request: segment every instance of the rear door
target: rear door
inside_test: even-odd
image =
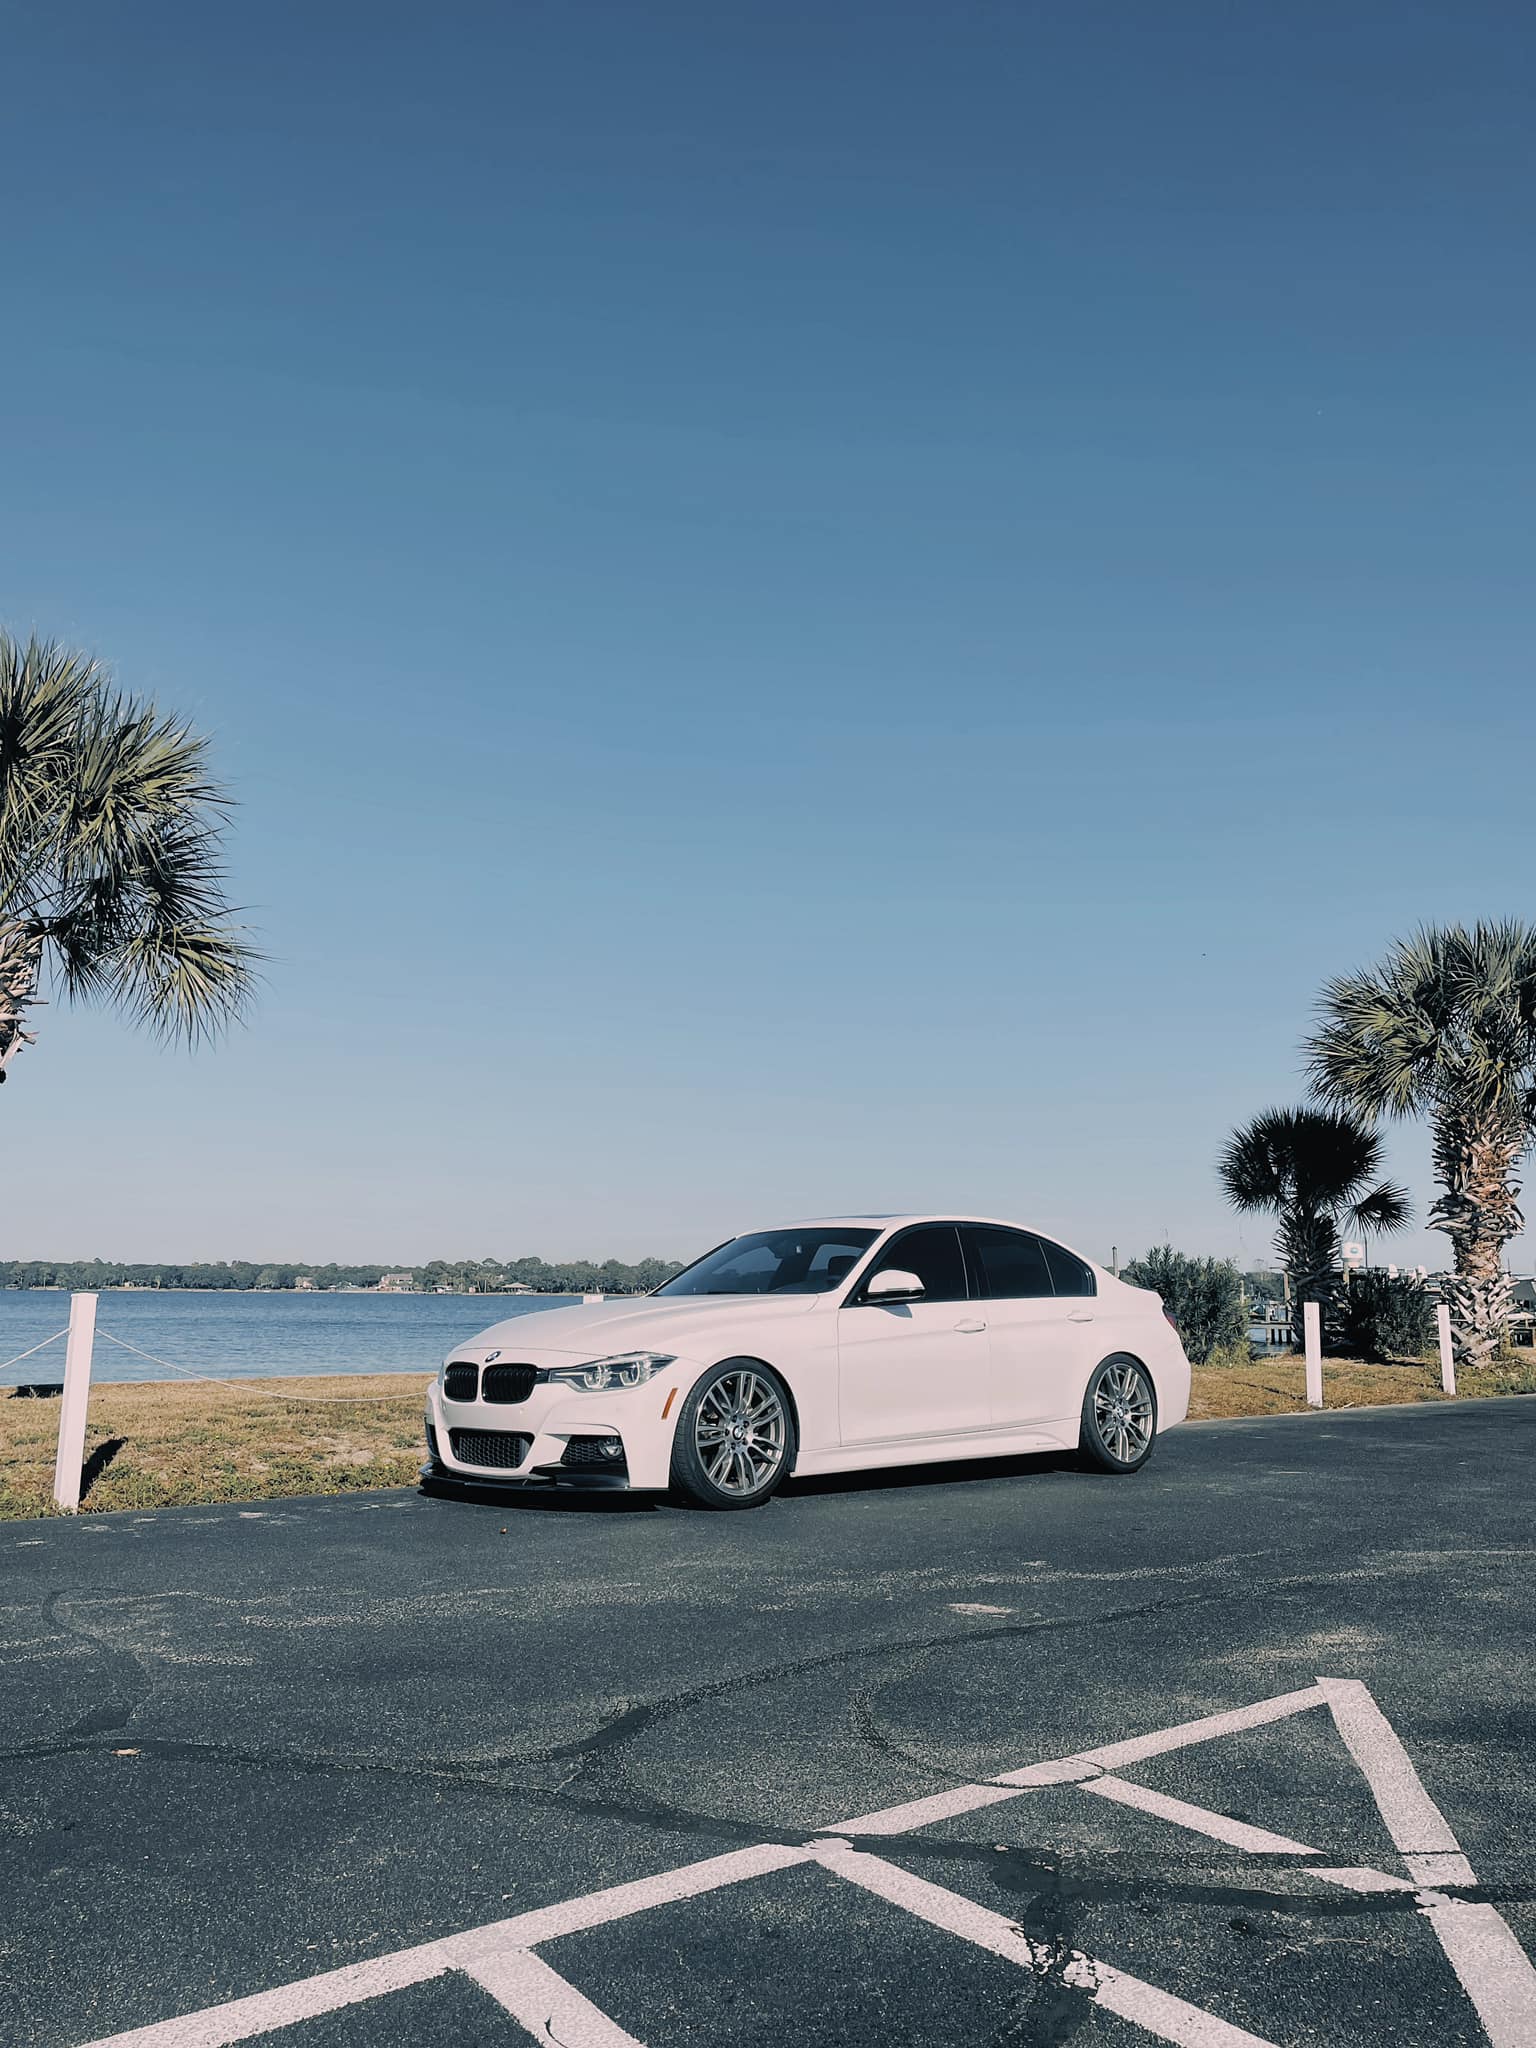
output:
[[[983,1306],[971,1301],[957,1224],[918,1225],[898,1235],[880,1252],[852,1296],[838,1311],[840,1434],[843,1445],[854,1446],[988,1430],[991,1415],[990,1362]],[[887,1304],[865,1298],[867,1282],[883,1269],[915,1273],[924,1288],[920,1298]]]
[[[1059,1425],[1076,1417],[1092,1360],[1094,1307],[1092,1271],[1061,1248],[1030,1233],[1000,1226],[975,1224],[963,1227],[966,1256],[988,1325],[991,1418],[997,1428]]]

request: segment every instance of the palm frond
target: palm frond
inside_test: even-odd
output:
[[[0,912],[47,951],[53,979],[69,997],[112,1001],[157,1031],[191,1040],[214,1034],[240,1014],[251,996],[258,954],[235,922],[225,891],[219,844],[230,801],[208,770],[208,742],[184,722],[113,689],[97,663],[47,642],[21,643],[0,632]]]
[[[254,967],[260,956],[234,930],[153,923],[134,933],[121,950],[114,982],[117,1001],[135,1020],[163,1037],[194,1043],[211,1038],[244,1015],[256,987]]]
[[[1405,1228],[1412,1216],[1412,1205],[1407,1190],[1397,1185],[1384,1182],[1351,1206],[1347,1213],[1347,1221],[1359,1230],[1390,1234]]]
[[[1339,1214],[1378,1172],[1383,1148],[1381,1136],[1346,1111],[1302,1108],[1268,1110],[1231,1136],[1218,1161],[1218,1172],[1230,1202],[1240,1210],[1265,1210],[1278,1214],[1290,1207],[1315,1215]]]
[[[1305,1048],[1309,1077],[1320,1099],[1369,1117],[1418,1115],[1454,1103],[1462,1114],[1499,1115],[1530,1092],[1536,1072],[1536,927],[1513,920],[1422,929],[1395,945],[1379,967],[1328,981],[1319,1002],[1319,1021]]]

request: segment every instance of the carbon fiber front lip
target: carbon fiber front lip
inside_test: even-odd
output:
[[[419,1467],[419,1477],[423,1484],[466,1491],[500,1492],[570,1490],[609,1492],[632,1490],[626,1476],[591,1468],[571,1468],[552,1463],[536,1467],[524,1476],[500,1479],[488,1472],[484,1475],[459,1472],[429,1460]]]

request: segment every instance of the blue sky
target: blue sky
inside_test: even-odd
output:
[[[78,641],[210,728],[239,803],[233,885],[272,960],[253,1025],[215,1053],[164,1052],[107,1018],[52,1010],[0,1101],[7,1158],[28,1184],[2,1235],[12,1255],[376,1257],[689,1254],[736,1226],[841,1207],[964,1206],[1035,1219],[1100,1257],[1159,1239],[1261,1259],[1268,1233],[1224,1211],[1210,1162],[1232,1124],[1299,1091],[1297,1047],[1317,985],[1423,920],[1531,912],[1532,196],[1532,16],[1508,4],[797,4],[95,6],[62,0],[10,9],[0,179],[9,292],[0,345],[8,488],[0,499],[0,620]],[[1428,1147],[1409,1132],[1392,1149],[1423,1210]],[[1439,1262],[1444,1240],[1410,1232],[1397,1255]]]

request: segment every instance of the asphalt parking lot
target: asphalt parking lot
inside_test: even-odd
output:
[[[1536,1693],[1531,1482],[1536,1400],[1204,1425],[1172,1433],[1134,1479],[1091,1477],[1050,1459],[807,1485],[754,1515],[712,1516],[618,1498],[455,1503],[404,1493],[3,1526],[0,1612],[0,2041],[67,2048],[128,2034],[144,2048],[249,2040],[274,2048],[553,2042],[572,2048],[925,2043],[1456,2044],[1536,2042]]]

